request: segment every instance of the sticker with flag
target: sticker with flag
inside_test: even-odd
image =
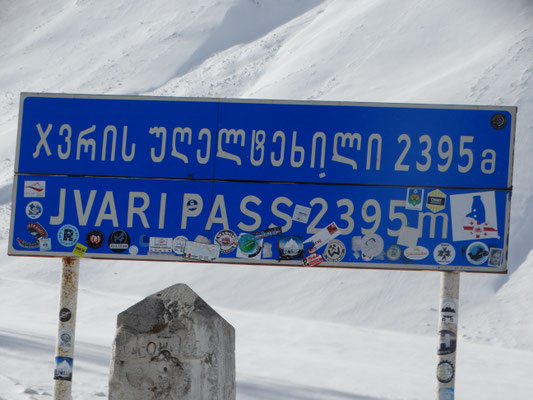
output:
[[[499,238],[498,232],[495,196],[495,192],[479,192],[477,193],[470,193],[450,196],[453,238],[454,241],[488,239],[495,238]]]

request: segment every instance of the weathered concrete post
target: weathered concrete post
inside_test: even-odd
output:
[[[162,399],[185,400],[232,400],[236,399],[235,374],[235,332],[233,327],[219,315],[204,301],[185,284],[177,284],[146,298],[118,315],[116,336],[113,349],[109,387],[109,400],[141,400]]]

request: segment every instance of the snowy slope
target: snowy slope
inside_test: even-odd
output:
[[[6,252],[19,95],[20,91],[336,100],[427,103],[517,105],[518,111],[510,249],[510,275],[462,274],[461,283],[460,349],[458,355],[457,395],[469,399],[530,398],[533,387],[525,378],[533,373],[533,262],[531,236],[533,232],[533,181],[529,172],[533,147],[533,2],[482,0],[431,3],[414,0],[289,0],[113,1],[4,1],[0,15],[0,253],[0,399],[36,399],[50,392],[57,307],[59,259],[7,258]],[[439,273],[424,272],[317,270],[212,265],[82,260],[74,392],[77,398],[98,398],[106,392],[107,367],[116,314],[147,295],[177,282],[187,283],[237,328],[239,399],[425,399],[433,397]]]

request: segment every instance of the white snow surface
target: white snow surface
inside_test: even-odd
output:
[[[338,100],[355,101],[484,105],[518,106],[511,219],[509,275],[462,274],[456,388],[456,399],[531,399],[533,395],[533,196],[533,2],[529,0],[483,0],[432,2],[417,0],[113,0],[3,0],[0,13],[0,400],[47,399],[52,392],[59,291],[60,259],[6,257],[19,101],[21,91],[47,92],[162,95],[167,96]],[[107,397],[109,362],[117,314],[148,295],[176,283],[186,283],[237,329],[237,396],[239,400],[387,400],[435,398],[439,272],[363,271],[89,260],[82,259],[81,268],[73,383],[73,399],[98,399]]]

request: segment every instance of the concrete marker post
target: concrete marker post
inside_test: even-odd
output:
[[[460,273],[456,271],[449,272],[441,272],[440,303],[438,330],[440,341],[438,352],[438,361],[436,374],[437,378],[437,391],[436,396],[437,400],[454,400],[455,396],[456,356],[457,341],[458,319],[459,289]]]
[[[55,358],[54,381],[54,400],[71,400],[72,369],[73,365],[74,347],[74,339],[76,318],[78,287],[80,261],[78,257],[62,257],[61,286],[61,290],[59,308],[59,320]]]

